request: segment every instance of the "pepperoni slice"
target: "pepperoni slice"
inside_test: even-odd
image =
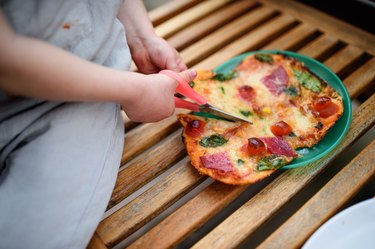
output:
[[[239,95],[242,99],[246,101],[250,101],[254,99],[256,96],[255,90],[250,86],[248,85],[243,85],[238,89]]]
[[[185,131],[187,135],[192,137],[194,138],[198,137],[203,133],[204,129],[204,128],[206,124],[204,121],[198,120],[192,120],[187,123],[186,131],[185,129]]]
[[[289,77],[285,69],[281,66],[278,67],[278,68],[274,70],[271,74],[262,78],[261,81],[273,95],[277,96],[281,94],[283,92],[287,85],[289,78]]]
[[[226,152],[220,152],[215,154],[207,155],[203,156],[200,158],[205,168],[209,169],[213,169],[218,170],[225,172],[230,172],[234,171],[234,168]]]
[[[267,145],[267,149],[273,154],[280,155],[282,155],[290,157],[296,156],[296,154],[295,152],[285,140],[281,137],[268,137],[264,138],[261,138],[266,145]]]

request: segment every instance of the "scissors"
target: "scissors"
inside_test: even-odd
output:
[[[235,121],[246,122],[252,124],[250,121],[236,115],[227,112],[213,106],[209,104],[205,98],[197,93],[189,86],[188,82],[177,73],[173,71],[169,70],[163,70],[158,73],[167,76],[174,79],[179,83],[176,89],[176,92],[186,97],[194,102],[187,101],[179,97],[174,96],[175,105],[177,108],[181,108],[190,110],[196,112],[205,112],[229,121]]]

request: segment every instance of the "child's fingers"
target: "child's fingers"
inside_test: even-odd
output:
[[[196,70],[192,68],[193,69],[190,69],[183,71],[179,73],[181,77],[183,77],[187,82],[191,82],[196,76],[197,75],[197,71]]]

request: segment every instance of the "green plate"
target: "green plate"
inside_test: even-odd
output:
[[[338,76],[331,71],[331,70],[321,63],[311,58],[294,52],[277,50],[262,50],[260,51],[249,52],[238,56],[231,59],[214,69],[215,72],[220,72],[227,73],[232,70],[246,57],[255,53],[281,53],[293,57],[302,62],[313,72],[324,80],[339,93],[343,100],[344,110],[343,114],[331,129],[327,133],[323,139],[316,145],[310,148],[301,148],[296,151],[303,157],[294,160],[289,164],[281,168],[288,169],[304,166],[324,156],[334,149],[341,141],[349,129],[352,117],[352,107],[350,97],[346,88]]]

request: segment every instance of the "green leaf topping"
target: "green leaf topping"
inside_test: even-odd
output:
[[[277,169],[286,164],[286,162],[283,158],[279,157],[276,155],[271,155],[273,156],[269,156],[262,159],[258,162],[257,169],[259,171],[270,170]]]
[[[268,54],[264,54],[258,53],[260,54],[255,54],[254,57],[256,59],[259,61],[264,62],[273,62],[273,57]]]
[[[296,96],[298,95],[298,91],[294,86],[290,86],[290,87],[284,89],[284,92],[289,95],[292,96]]]
[[[239,159],[238,158],[237,163],[239,166],[243,165],[244,161],[242,159]]]
[[[189,85],[192,89],[195,85],[195,84],[192,80],[190,83],[189,81]]]
[[[217,80],[222,82],[223,81],[227,81],[237,77],[237,72],[235,71],[230,71],[230,72],[226,74],[222,73],[219,73],[221,72],[215,74],[212,78],[212,79]]]
[[[291,137],[296,137],[296,135],[293,131],[289,133],[288,136]]]
[[[297,78],[301,83],[303,87],[317,93],[321,92],[322,88],[321,83],[317,78],[310,73],[306,71],[302,71],[295,69],[293,69],[293,73],[295,74]]]
[[[247,110],[240,110],[240,112],[243,116],[248,117],[253,114],[249,111]]]
[[[220,86],[222,87],[219,87],[219,88],[223,94],[225,94],[225,90],[224,87]]]
[[[201,146],[206,147],[216,147],[224,145],[229,140],[226,140],[222,135],[216,134],[212,134],[214,135],[207,136],[202,138],[202,139],[199,143]]]

